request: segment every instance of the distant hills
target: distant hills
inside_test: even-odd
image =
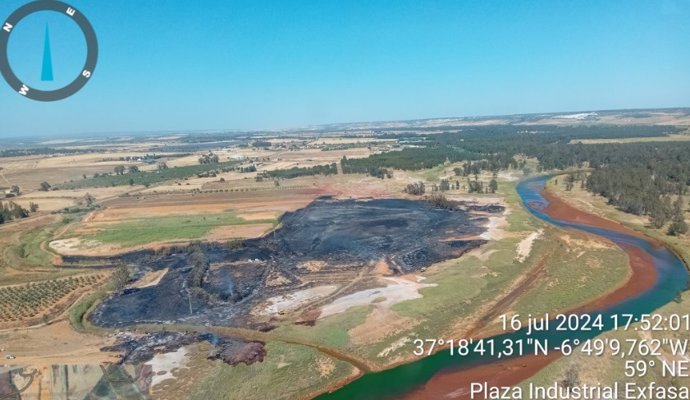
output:
[[[660,109],[606,110],[571,112],[520,114],[500,116],[457,117],[410,120],[328,124],[311,127],[306,130],[327,132],[332,131],[392,130],[413,130],[417,129],[432,130],[437,129],[441,130],[456,127],[486,125],[564,125],[587,124],[638,125],[675,125],[690,126],[690,108],[666,108]]]

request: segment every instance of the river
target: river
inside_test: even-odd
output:
[[[638,282],[641,292],[609,297],[610,302],[593,302],[591,308],[583,308],[592,314],[602,314],[605,325],[603,331],[610,330],[612,325],[610,316],[614,314],[632,314],[637,316],[650,313],[673,300],[688,287],[688,273],[682,261],[667,248],[639,235],[629,233],[625,230],[608,229],[581,222],[573,222],[568,218],[561,219],[548,213],[549,202],[544,195],[545,183],[548,177],[543,176],[526,180],[518,184],[517,189],[523,204],[534,216],[553,225],[567,229],[578,229],[608,239],[624,249],[632,249],[646,260],[652,260],[654,270],[651,278],[652,282]],[[433,355],[385,371],[368,373],[355,380],[334,392],[321,395],[317,399],[367,400],[392,399],[414,397],[434,399],[438,393],[430,390],[426,395],[418,395],[424,392],[429,382],[444,375],[458,376],[469,369],[498,362],[495,358],[482,357],[474,353],[464,357],[452,355],[446,350],[442,350]],[[566,339],[577,339],[582,340],[594,337],[602,332],[592,331],[555,331],[555,324],[551,324],[548,331],[532,333],[529,337],[537,340],[548,339],[549,343],[559,343]],[[526,329],[492,337],[498,342],[508,338],[515,341],[528,338]],[[444,390],[453,391],[445,382]],[[529,353],[532,349],[527,345],[524,352]]]

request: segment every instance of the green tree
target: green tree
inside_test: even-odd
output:
[[[129,275],[130,273],[128,268],[124,265],[119,265],[114,271],[111,277],[112,286],[114,291],[119,291],[125,288],[129,280]]]
[[[652,226],[656,229],[660,229],[667,223],[672,216],[672,209],[671,200],[669,196],[662,196],[660,201],[655,204],[650,211],[650,222]]]
[[[677,236],[682,235],[688,232],[688,226],[684,218],[683,201],[682,197],[678,196],[673,206],[673,219],[668,231],[669,235]]]
[[[498,185],[496,179],[492,179],[489,184],[489,187],[490,193],[496,193],[496,192],[498,189]]]
[[[566,191],[570,191],[573,189],[575,180],[575,176],[572,174],[568,174],[566,178],[565,189]]]

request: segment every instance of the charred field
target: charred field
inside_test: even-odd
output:
[[[392,276],[418,272],[435,263],[456,257],[486,242],[478,236],[484,232],[488,214],[503,212],[501,206],[485,206],[456,202],[452,207],[440,208],[423,201],[399,199],[342,200],[322,196],[304,208],[282,215],[278,229],[261,238],[229,243],[225,245],[200,243],[184,248],[171,248],[161,252],[139,252],[120,257],[134,270],[131,280],[135,281],[152,272],[168,270],[157,283],[143,287],[127,287],[107,299],[89,316],[94,325],[107,328],[116,328],[148,323],[182,323],[245,327],[265,330],[280,321],[304,322],[318,317],[320,306],[335,298],[372,286],[372,279],[363,279],[377,274]],[[326,285],[333,290],[306,300],[292,312],[273,310],[267,312],[263,307],[269,299]]]

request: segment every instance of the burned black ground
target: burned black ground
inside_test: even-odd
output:
[[[250,308],[267,298],[313,285],[315,281],[335,283],[384,258],[394,273],[403,274],[418,271],[432,264],[455,257],[484,243],[476,237],[485,230],[486,214],[503,211],[500,206],[469,206],[460,204],[452,210],[433,207],[425,202],[395,199],[361,201],[321,198],[302,209],[283,215],[279,229],[263,238],[245,241],[241,246],[224,246],[217,244],[196,245],[195,255],[188,250],[154,256],[128,257],[139,274],[147,270],[170,269],[157,286],[126,290],[107,299],[91,316],[93,323],[106,328],[153,322],[180,322],[221,325],[248,325]],[[188,277],[192,269],[190,258],[197,258],[200,250],[208,263],[200,290],[190,290]],[[303,262],[320,261],[326,266],[318,271],[302,269]]]
[[[214,360],[221,360],[227,364],[232,365],[243,363],[250,365],[256,362],[262,362],[266,354],[265,343],[258,341],[248,341],[238,338],[218,336],[212,333],[180,332],[156,332],[137,337],[126,335],[120,337],[114,345],[101,348],[102,351],[122,353],[120,363],[136,365],[152,360],[155,354],[173,352],[184,346],[204,341],[212,345],[206,358]]]

